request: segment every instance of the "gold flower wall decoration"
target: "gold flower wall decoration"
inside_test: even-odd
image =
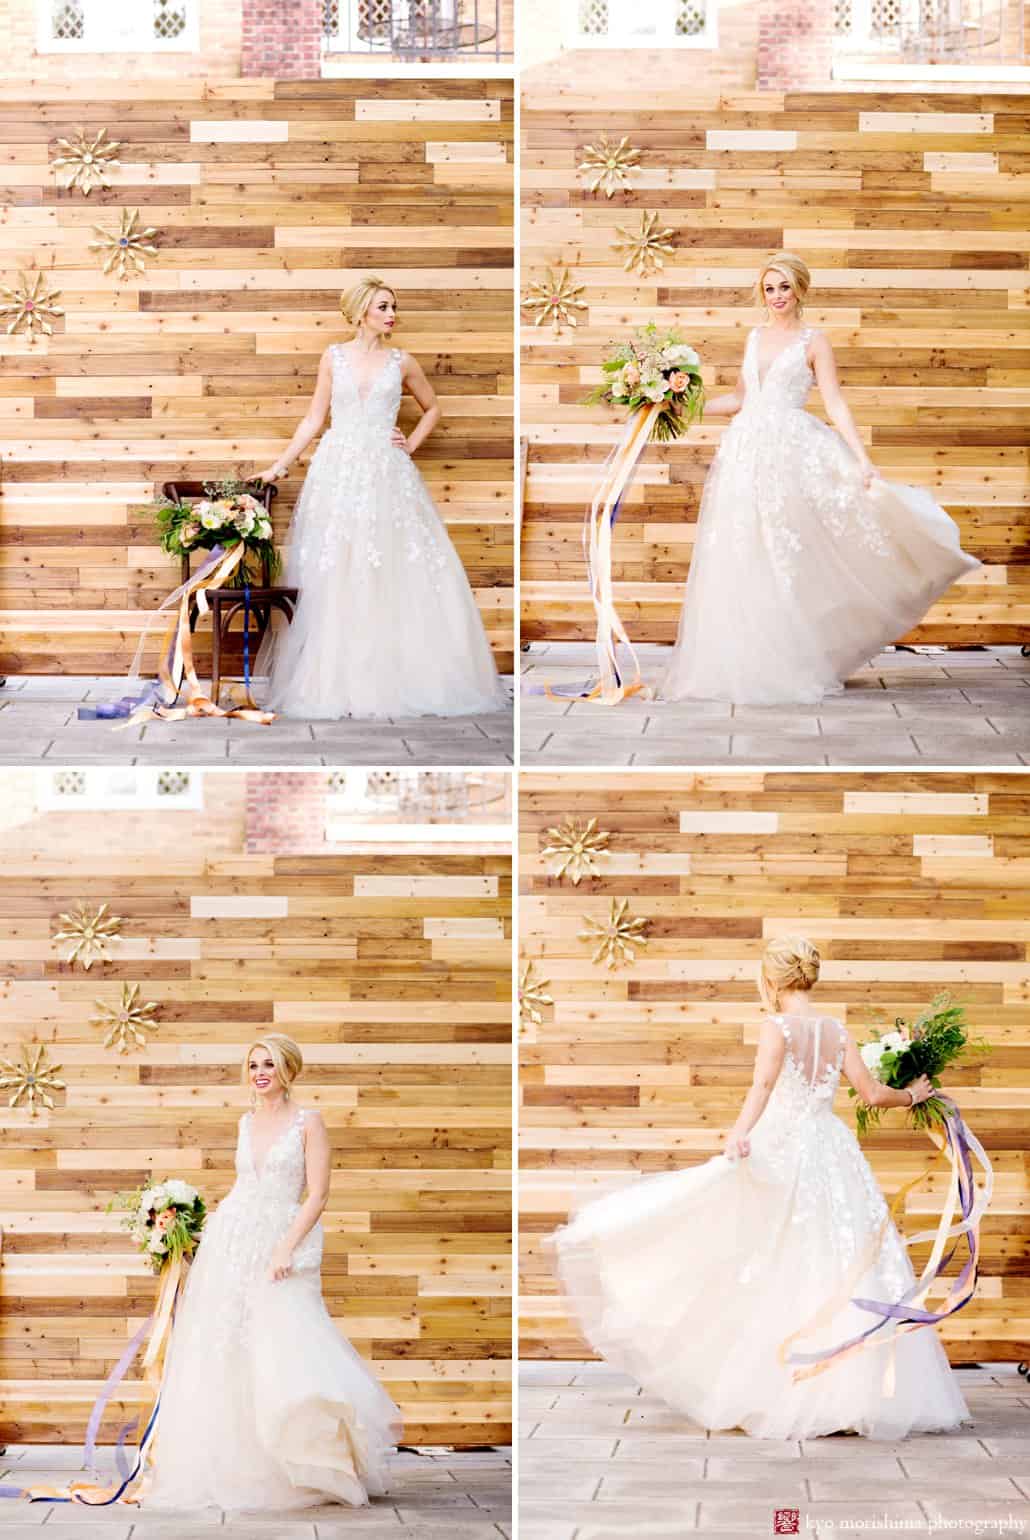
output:
[[[592,192],[602,191],[609,200],[615,193],[629,187],[631,175],[640,169],[639,162],[641,151],[630,145],[627,137],[623,136],[617,144],[606,135],[602,135],[596,144],[586,146],[579,170],[591,177],[588,188]]]
[[[574,312],[587,310],[586,304],[578,298],[586,286],[575,284],[567,267],[560,272],[548,267],[544,280],[531,282],[529,293],[521,302],[526,309],[538,311],[534,323],[538,327],[546,320],[550,320],[556,335],[564,325],[575,327],[579,322]]]
[[[536,978],[534,962],[528,961],[520,974],[518,993],[520,1020],[523,1027],[540,1025],[543,1020],[542,1008],[553,1004],[553,998],[545,992],[550,980]]]
[[[584,876],[592,876],[599,870],[598,857],[606,854],[610,835],[597,827],[597,818],[592,818],[584,825],[577,824],[571,817],[566,817],[560,824],[545,831],[544,837],[548,842],[542,849],[541,854],[544,859],[557,858],[551,874],[559,879],[567,875],[574,886],[578,886]]]
[[[158,248],[149,242],[157,233],[156,227],[138,228],[139,210],[122,209],[119,230],[113,233],[104,230],[99,226],[92,227],[100,239],[90,243],[90,249],[96,251],[108,251],[108,256],[102,267],[102,272],[106,275],[116,268],[118,279],[125,279],[146,272],[145,256],[157,256]]]
[[[37,1103],[51,1111],[54,1107],[53,1093],[65,1089],[65,1083],[56,1078],[56,1073],[62,1066],[58,1064],[48,1064],[45,1045],[23,1047],[21,1064],[0,1059],[0,1089],[12,1091],[6,1105],[13,1108],[25,1103],[34,1118],[37,1114]]]
[[[0,319],[9,318],[6,328],[7,335],[11,335],[24,328],[28,330],[30,344],[35,342],[37,331],[47,337],[53,335],[53,320],[63,315],[64,311],[53,302],[60,296],[61,290],[48,290],[42,273],[37,270],[30,281],[23,272],[19,274],[19,285],[15,288],[5,285],[0,286],[0,292],[4,302],[0,304]]]
[[[126,1053],[132,1046],[145,1047],[147,1042],[146,1032],[156,1026],[151,1014],[158,1008],[156,1002],[140,1002],[140,985],[123,983],[121,987],[121,1000],[119,1006],[112,1006],[97,998],[95,1003],[100,1014],[93,1018],[93,1024],[107,1030],[103,1046],[116,1048],[119,1053]]]
[[[648,923],[646,919],[632,917],[629,913],[629,899],[616,900],[612,899],[608,920],[596,921],[588,917],[584,920],[588,929],[580,934],[580,939],[592,943],[599,943],[591,959],[595,963],[603,963],[610,969],[616,969],[635,960],[635,946],[647,946],[647,938],[643,933]]]
[[[74,140],[58,139],[57,147],[60,152],[50,163],[57,176],[58,184],[66,189],[78,188],[87,197],[94,187],[103,188],[110,186],[109,170],[119,167],[120,163],[116,157],[122,142],[106,139],[106,129],[102,128],[91,139],[80,126]]]
[[[619,254],[625,253],[624,271],[634,271],[644,278],[663,269],[665,256],[671,254],[674,248],[667,240],[675,231],[660,226],[658,212],[642,212],[640,226],[636,231],[618,228],[616,233],[624,239],[614,245]]]
[[[109,913],[109,907],[105,902],[96,911],[90,911],[84,902],[80,902],[74,911],[60,914],[58,918],[65,928],[55,933],[54,941],[69,941],[73,943],[65,958],[70,965],[79,962],[87,972],[97,960],[108,960],[111,942],[118,936],[123,921],[122,917]]]

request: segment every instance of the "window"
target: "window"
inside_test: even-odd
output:
[[[199,809],[203,806],[203,776],[199,772],[177,769],[152,769],[144,767],[94,768],[44,769],[38,772],[38,806],[41,811]]]
[[[327,785],[326,836],[328,843],[443,842],[454,844],[511,843],[510,782],[506,772],[388,770],[346,770],[330,772]]]
[[[1023,5],[1012,0],[834,0],[835,76],[841,79],[932,79],[939,76],[970,80],[989,77],[996,83],[1030,79],[1025,63],[1025,29]]]
[[[198,47],[198,0],[134,0],[120,5],[113,0],[37,0],[38,30],[37,44],[40,52],[70,51],[119,52],[148,51],[196,51]]]
[[[566,0],[566,5],[571,7],[571,24],[569,30],[569,47],[661,47],[686,47],[713,48],[717,44],[716,21],[717,0]]]

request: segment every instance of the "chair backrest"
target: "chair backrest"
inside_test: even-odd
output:
[[[204,482],[195,480],[165,481],[162,486],[162,495],[171,501],[190,504],[207,496]],[[271,505],[278,492],[277,486],[271,482],[260,486],[255,482],[247,484],[247,490],[259,501],[263,502],[266,514],[271,515]],[[181,563],[181,580],[184,584],[190,578],[190,553],[184,553]],[[271,586],[271,573],[267,558],[262,565],[262,582],[265,587]]]

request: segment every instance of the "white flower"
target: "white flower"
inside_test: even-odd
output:
[[[271,539],[272,535],[272,524],[266,517],[257,522],[256,531],[258,538],[265,540]]]
[[[151,1209],[158,1211],[164,1206],[167,1200],[166,1188],[165,1184],[157,1184],[144,1192],[140,1202],[140,1214],[144,1219]]]
[[[188,1207],[194,1203],[198,1195],[196,1191],[191,1185],[180,1179],[170,1179],[163,1185],[169,1202]]]
[[[645,387],[643,393],[648,400],[656,404],[661,402],[665,399],[667,391],[667,386],[663,379],[656,383]]]
[[[255,520],[253,513],[249,510],[243,510],[236,514],[234,520],[235,526],[241,535],[246,536],[254,530]]]
[[[155,1232],[149,1242],[146,1250],[155,1255],[161,1255],[165,1253],[167,1249],[167,1243],[165,1237],[159,1233]]]
[[[885,1050],[901,1050],[908,1046],[908,1038],[901,1030],[891,1030],[882,1037],[880,1041]]]
[[[213,506],[211,506],[200,515],[200,522],[203,528],[209,530],[216,530],[222,527],[224,520],[222,511]]]
[[[700,362],[699,354],[692,348],[682,344],[676,344],[666,349],[665,355],[667,362],[671,364],[690,364],[694,366],[699,366]]]
[[[881,1041],[874,1041],[861,1045],[860,1054],[867,1068],[875,1075],[879,1068],[885,1050]]]

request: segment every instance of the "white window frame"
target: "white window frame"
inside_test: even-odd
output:
[[[181,35],[173,39],[154,37],[150,0],[81,0],[84,12],[84,36],[80,39],[54,38],[52,34],[53,0],[35,0],[37,16],[37,53],[77,52],[102,53],[172,52],[187,53],[199,51],[199,0],[185,0],[187,12],[186,25]]]
[[[579,26],[579,0],[564,0],[566,46],[571,49],[617,49],[636,48],[715,49],[718,45],[718,0],[706,0],[705,25],[701,32],[688,36],[675,34],[675,0],[609,0],[609,32],[604,36],[582,32]],[[653,34],[643,34],[633,26],[650,9],[658,24],[664,20],[665,26],[657,25]]]
[[[158,779],[161,774],[180,767],[104,766],[96,767],[56,766],[37,770],[37,808],[44,812],[201,810],[204,805],[203,790],[204,772],[190,767],[181,767],[190,777],[184,792],[173,794],[158,793]],[[57,776],[75,771],[84,777],[83,791],[76,793],[57,791]]]
[[[492,821],[488,806],[484,807],[482,821],[448,821],[445,813],[434,822],[397,821],[365,822],[360,815],[367,804],[366,784],[367,773],[357,769],[348,769],[346,787],[341,790],[329,790],[326,795],[326,844],[359,844],[438,843],[471,845],[500,844],[510,847],[512,839],[511,815],[498,814],[500,821]]]

